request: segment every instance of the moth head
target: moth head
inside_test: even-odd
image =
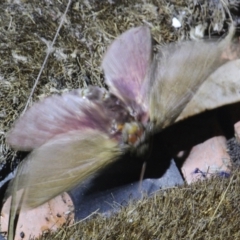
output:
[[[134,122],[125,123],[122,127],[122,139],[123,143],[124,143],[130,146],[135,146],[141,141],[144,136],[145,127],[144,126],[142,123],[133,121]]]

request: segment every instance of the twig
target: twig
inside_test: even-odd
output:
[[[26,111],[32,97],[38,83],[41,75],[48,59],[50,54],[52,51],[53,45],[55,44],[57,37],[58,36],[64,21],[69,8],[72,1],[73,0],[69,0],[68,3],[68,4],[63,15],[62,16],[61,21],[55,35],[53,40],[50,45],[51,46],[48,46],[47,54],[45,58],[43,63],[36,80],[30,94],[24,109],[22,113],[22,115]]]
[[[229,183],[225,191],[222,196],[220,201],[217,207],[214,212],[214,213],[211,218],[209,223],[209,227],[210,226],[219,208],[222,203],[229,188],[232,182],[234,176],[232,176],[230,181],[229,182]]]

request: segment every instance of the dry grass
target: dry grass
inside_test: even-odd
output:
[[[118,213],[109,218],[98,215],[87,221],[81,222],[71,227],[65,227],[58,232],[50,236],[40,238],[43,239],[59,239],[63,240],[74,239],[230,239],[240,239],[239,224],[240,210],[239,206],[240,196],[240,180],[239,169],[236,169],[230,178],[216,178],[212,180],[200,182],[190,186],[185,185],[179,188],[175,188],[160,191],[155,195],[150,198],[147,198],[140,201],[131,203],[128,207],[124,208]]]

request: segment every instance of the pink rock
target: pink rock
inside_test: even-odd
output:
[[[193,147],[189,155],[185,161],[181,169],[187,183],[191,183],[200,179],[204,179],[205,177],[209,177],[216,173],[220,172],[224,172],[228,173],[230,172],[231,162],[229,154],[227,153],[226,138],[222,136],[218,136],[209,139],[206,141]]]
[[[235,136],[239,144],[240,142],[240,121],[234,124]]]
[[[40,235],[53,231],[55,231],[60,228],[63,224],[67,222],[72,224],[74,220],[73,208],[73,204],[71,199],[67,193],[63,193],[46,203],[34,209],[26,210],[20,212],[15,236],[15,240],[28,239],[31,237],[40,237]],[[10,197],[5,203],[2,209],[1,214],[1,232],[8,232],[8,226],[10,203]],[[20,237],[24,235],[24,238]]]

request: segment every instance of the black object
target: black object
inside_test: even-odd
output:
[[[78,221],[85,218],[91,214],[96,211],[105,215],[109,216],[113,212],[120,210],[120,208],[128,203],[129,201],[134,200],[141,199],[142,196],[148,196],[162,188],[166,188],[175,186],[183,184],[184,182],[180,173],[173,159],[171,162],[170,166],[166,171],[163,176],[157,179],[144,179],[141,184],[141,192],[140,190],[139,181],[138,181],[121,186],[110,189],[99,191],[95,190],[101,188],[99,183],[97,187],[92,178],[86,181],[69,192],[74,204],[75,210],[75,220]],[[105,181],[111,181],[111,179],[105,178]],[[90,188],[95,188],[94,193]],[[106,176],[106,173],[103,174]],[[117,177],[117,173],[115,176]]]

